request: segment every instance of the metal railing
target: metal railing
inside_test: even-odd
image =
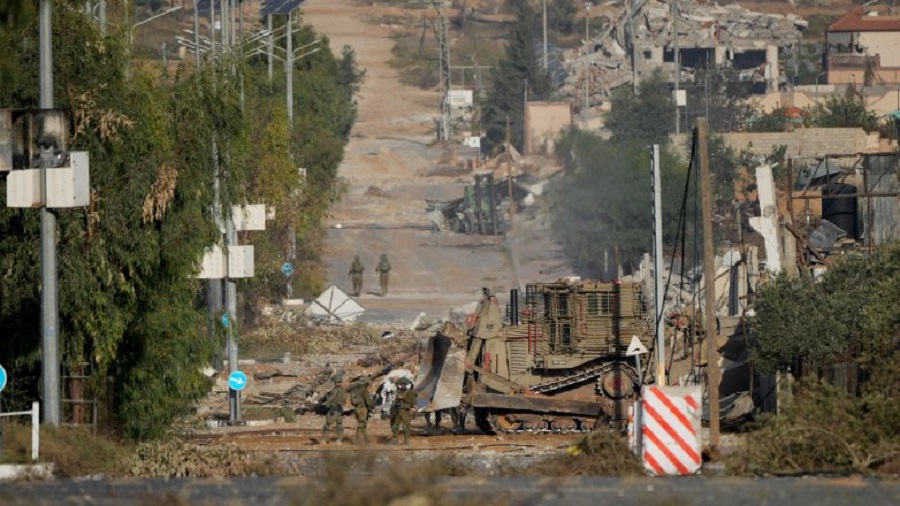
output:
[[[39,402],[35,401],[32,404],[32,408],[30,411],[10,412],[0,412],[0,417],[25,416],[31,415],[32,428],[31,433],[31,457],[33,461],[37,461],[39,457],[40,425],[39,420],[40,410],[40,406]]]

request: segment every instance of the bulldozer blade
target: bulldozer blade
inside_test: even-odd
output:
[[[421,362],[419,372],[415,382],[416,403],[419,411],[430,412],[459,406],[462,396],[463,385],[465,372],[464,366],[466,353],[465,349],[455,346],[450,338],[439,331],[429,342]]]

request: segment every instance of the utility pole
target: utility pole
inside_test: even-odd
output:
[[[269,85],[271,85],[273,80],[273,64],[274,42],[272,15],[270,14],[266,16],[268,33],[267,42],[267,68]]]
[[[636,64],[635,51],[636,50],[635,43],[636,40],[634,30],[634,0],[625,0],[628,2],[628,6],[626,10],[628,33],[628,39],[630,43],[630,55],[633,78],[633,92],[636,96],[638,89],[638,84]]]
[[[198,8],[199,0],[194,0],[193,26],[194,32],[195,63],[199,68],[200,62],[200,56],[199,33],[199,10]]]
[[[285,62],[286,84],[286,102],[289,124],[292,130],[293,122],[293,79],[292,77],[294,64],[293,45],[293,19],[291,10],[288,14],[286,33],[286,37],[287,41]]]
[[[586,66],[584,85],[584,101],[582,113],[583,120],[586,127],[587,123],[589,106],[590,70],[590,56],[592,53],[589,32],[589,14],[591,6],[591,2],[585,2],[585,37],[586,47],[585,68]]]
[[[107,4],[106,0],[99,0],[98,5],[98,23],[100,32],[102,36],[106,36],[107,30],[106,8]]]
[[[544,70],[547,71],[549,70],[548,63],[548,54],[547,31],[547,11],[546,0],[542,0],[543,16],[543,62]]]
[[[508,189],[509,211],[510,218],[509,223],[509,230],[513,229],[512,228],[513,217],[516,211],[513,196],[512,176],[511,165],[511,151],[510,128],[510,120],[508,114],[506,117],[506,137],[505,141],[506,153],[506,160],[508,179]]]
[[[655,298],[656,350],[657,354],[656,361],[657,365],[656,378],[656,384],[662,386],[667,385],[666,376],[666,358],[663,311],[664,306],[665,290],[663,279],[663,259],[661,185],[661,178],[659,160],[659,145],[652,145],[652,161],[651,170],[652,174],[654,235],[654,264]]]
[[[41,246],[41,277],[42,352],[43,404],[44,422],[53,426],[59,426],[61,421],[60,402],[60,373],[58,323],[58,299],[56,239],[57,231],[56,217],[47,206],[47,186],[46,167],[42,165],[41,178],[43,198],[43,205],[40,212]],[[39,10],[39,104],[41,109],[52,109],[54,105],[53,87],[52,36],[52,0],[41,0]]]
[[[440,76],[442,89],[441,110],[441,134],[440,139],[444,141],[449,141],[452,135],[452,123],[450,97],[451,85],[448,25],[445,14],[446,1],[442,0],[432,0],[434,6],[438,13],[439,56]]]
[[[705,296],[704,300],[705,324],[705,333],[707,341],[707,390],[709,406],[709,429],[711,450],[715,452],[719,443],[719,387],[721,376],[719,369],[717,343],[716,318],[715,275],[712,218],[712,194],[708,142],[708,127],[707,118],[703,117],[697,119],[697,145],[699,149],[699,156],[702,202],[704,286]]]
[[[675,118],[675,133],[680,134],[680,111],[678,103],[678,93],[680,86],[680,59],[679,50],[678,27],[678,18],[679,14],[677,0],[672,0],[673,34],[673,41],[674,63],[675,69],[674,88]]]

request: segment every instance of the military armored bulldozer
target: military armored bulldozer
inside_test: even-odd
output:
[[[429,342],[415,384],[420,411],[430,412],[460,406],[473,408],[478,427],[488,433],[510,433],[527,432],[550,433],[587,432],[602,424],[619,424],[627,418],[627,410],[641,374],[634,366],[634,359],[624,356],[634,335],[648,346],[654,329],[647,315],[647,303],[637,282],[603,282],[572,280],[527,285],[523,303],[519,304],[518,291],[511,291],[509,305],[505,313],[494,295],[486,288],[475,312],[466,319],[465,330],[447,323]]]

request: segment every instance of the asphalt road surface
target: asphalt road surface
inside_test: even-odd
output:
[[[480,504],[516,505],[567,504],[584,505],[613,504],[620,506],[675,506],[688,505],[729,506],[758,505],[875,506],[900,504],[900,481],[865,480],[858,478],[709,478],[697,477],[676,479],[583,477],[559,478],[512,477],[494,478],[466,477],[441,480],[435,485],[449,504],[467,504],[476,501]],[[148,479],[124,480],[67,480],[0,485],[0,505],[120,505],[124,504],[157,505],[274,505],[307,504],[316,485],[304,478],[242,478],[226,480]]]

